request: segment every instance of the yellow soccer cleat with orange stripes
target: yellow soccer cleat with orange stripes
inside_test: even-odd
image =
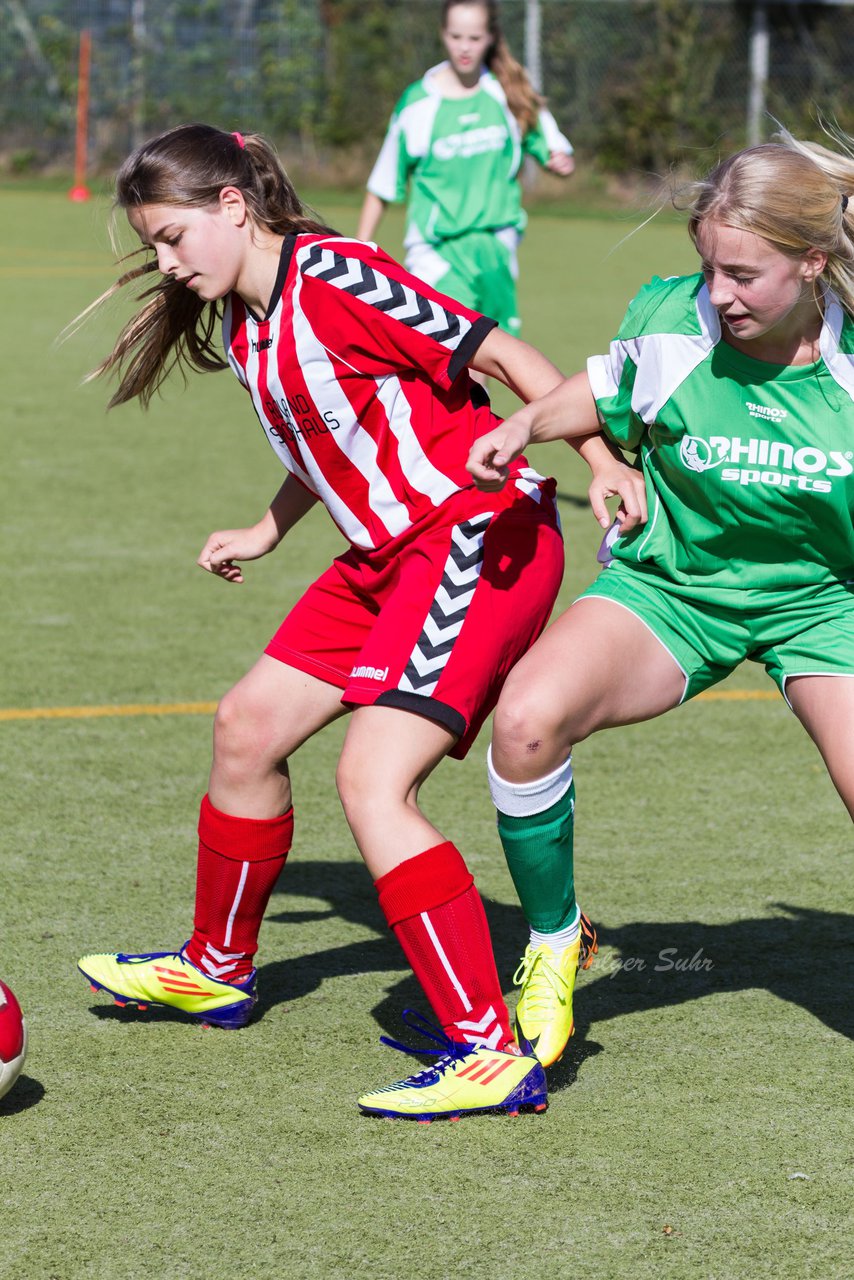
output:
[[[411,1027],[444,1045],[436,1063],[398,1082],[362,1095],[357,1102],[363,1113],[381,1117],[405,1118],[426,1122],[441,1118],[457,1120],[464,1114],[499,1111],[515,1117],[522,1108],[544,1111],[547,1105],[547,1088],[543,1067],[533,1055],[521,1053],[514,1044],[503,1051],[449,1040],[437,1027],[438,1035],[415,1026],[407,1017],[413,1011],[406,1010],[403,1017]],[[409,1053],[421,1052],[382,1037],[385,1043]]]
[[[183,953],[160,952],[137,954],[103,954],[84,956],[77,965],[95,991],[104,990],[120,1007],[130,1002],[143,1009],[152,1004],[171,1006],[207,1024],[226,1028],[239,1028],[248,1022],[257,999],[255,969],[242,984],[232,984],[209,977],[184,957]]]

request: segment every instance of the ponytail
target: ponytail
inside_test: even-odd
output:
[[[486,65],[498,80],[505,94],[509,108],[519,124],[523,136],[536,127],[539,112],[544,105],[544,98],[534,89],[526,70],[512,55],[503,34],[499,33],[492,45],[486,59]]]

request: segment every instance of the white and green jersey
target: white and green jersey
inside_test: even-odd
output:
[[[617,540],[612,551],[616,559],[656,575],[663,583],[707,592],[749,588],[785,589],[854,581],[854,325],[831,290],[826,293],[818,362],[803,366],[778,366],[748,357],[721,340],[721,322],[701,275],[663,280],[655,278],[632,302],[609,354],[588,361],[588,374],[604,428],[619,445],[637,451],[646,479],[649,515],[646,525]]]
[[[383,146],[368,181],[368,190],[386,202],[403,202],[410,188],[405,246],[421,243],[435,244],[474,230],[524,229],[525,219],[517,176],[525,153],[545,164],[553,151],[571,154],[573,149],[548,111],[540,111],[537,126],[523,137],[498,79],[484,69],[477,92],[461,98],[444,98],[436,85],[437,74],[449,65],[446,61],[431,69],[404,92],[395,108]]]

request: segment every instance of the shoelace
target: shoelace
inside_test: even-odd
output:
[[[438,1060],[433,1064],[412,1076],[412,1080],[416,1081],[437,1071],[441,1074],[446,1070],[475,1052],[477,1046],[456,1041],[449,1037],[439,1025],[419,1012],[411,1009],[404,1009],[401,1016],[404,1023],[409,1029],[427,1041],[431,1041],[441,1047],[437,1049],[407,1045],[384,1035],[380,1037],[381,1043],[412,1056],[431,1056]]]
[[[116,958],[117,962],[122,963],[141,963],[173,956],[179,953],[171,952],[155,952],[153,953],[117,953]]]
[[[513,976],[513,984],[524,987],[524,998],[532,1014],[541,1009],[547,1011],[554,994],[560,1002],[564,1002],[568,984],[566,980],[548,961],[540,948],[527,950]]]

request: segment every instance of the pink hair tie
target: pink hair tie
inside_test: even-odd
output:
[[[245,149],[245,138],[240,132],[234,131],[232,135],[236,141],[241,150]]]

